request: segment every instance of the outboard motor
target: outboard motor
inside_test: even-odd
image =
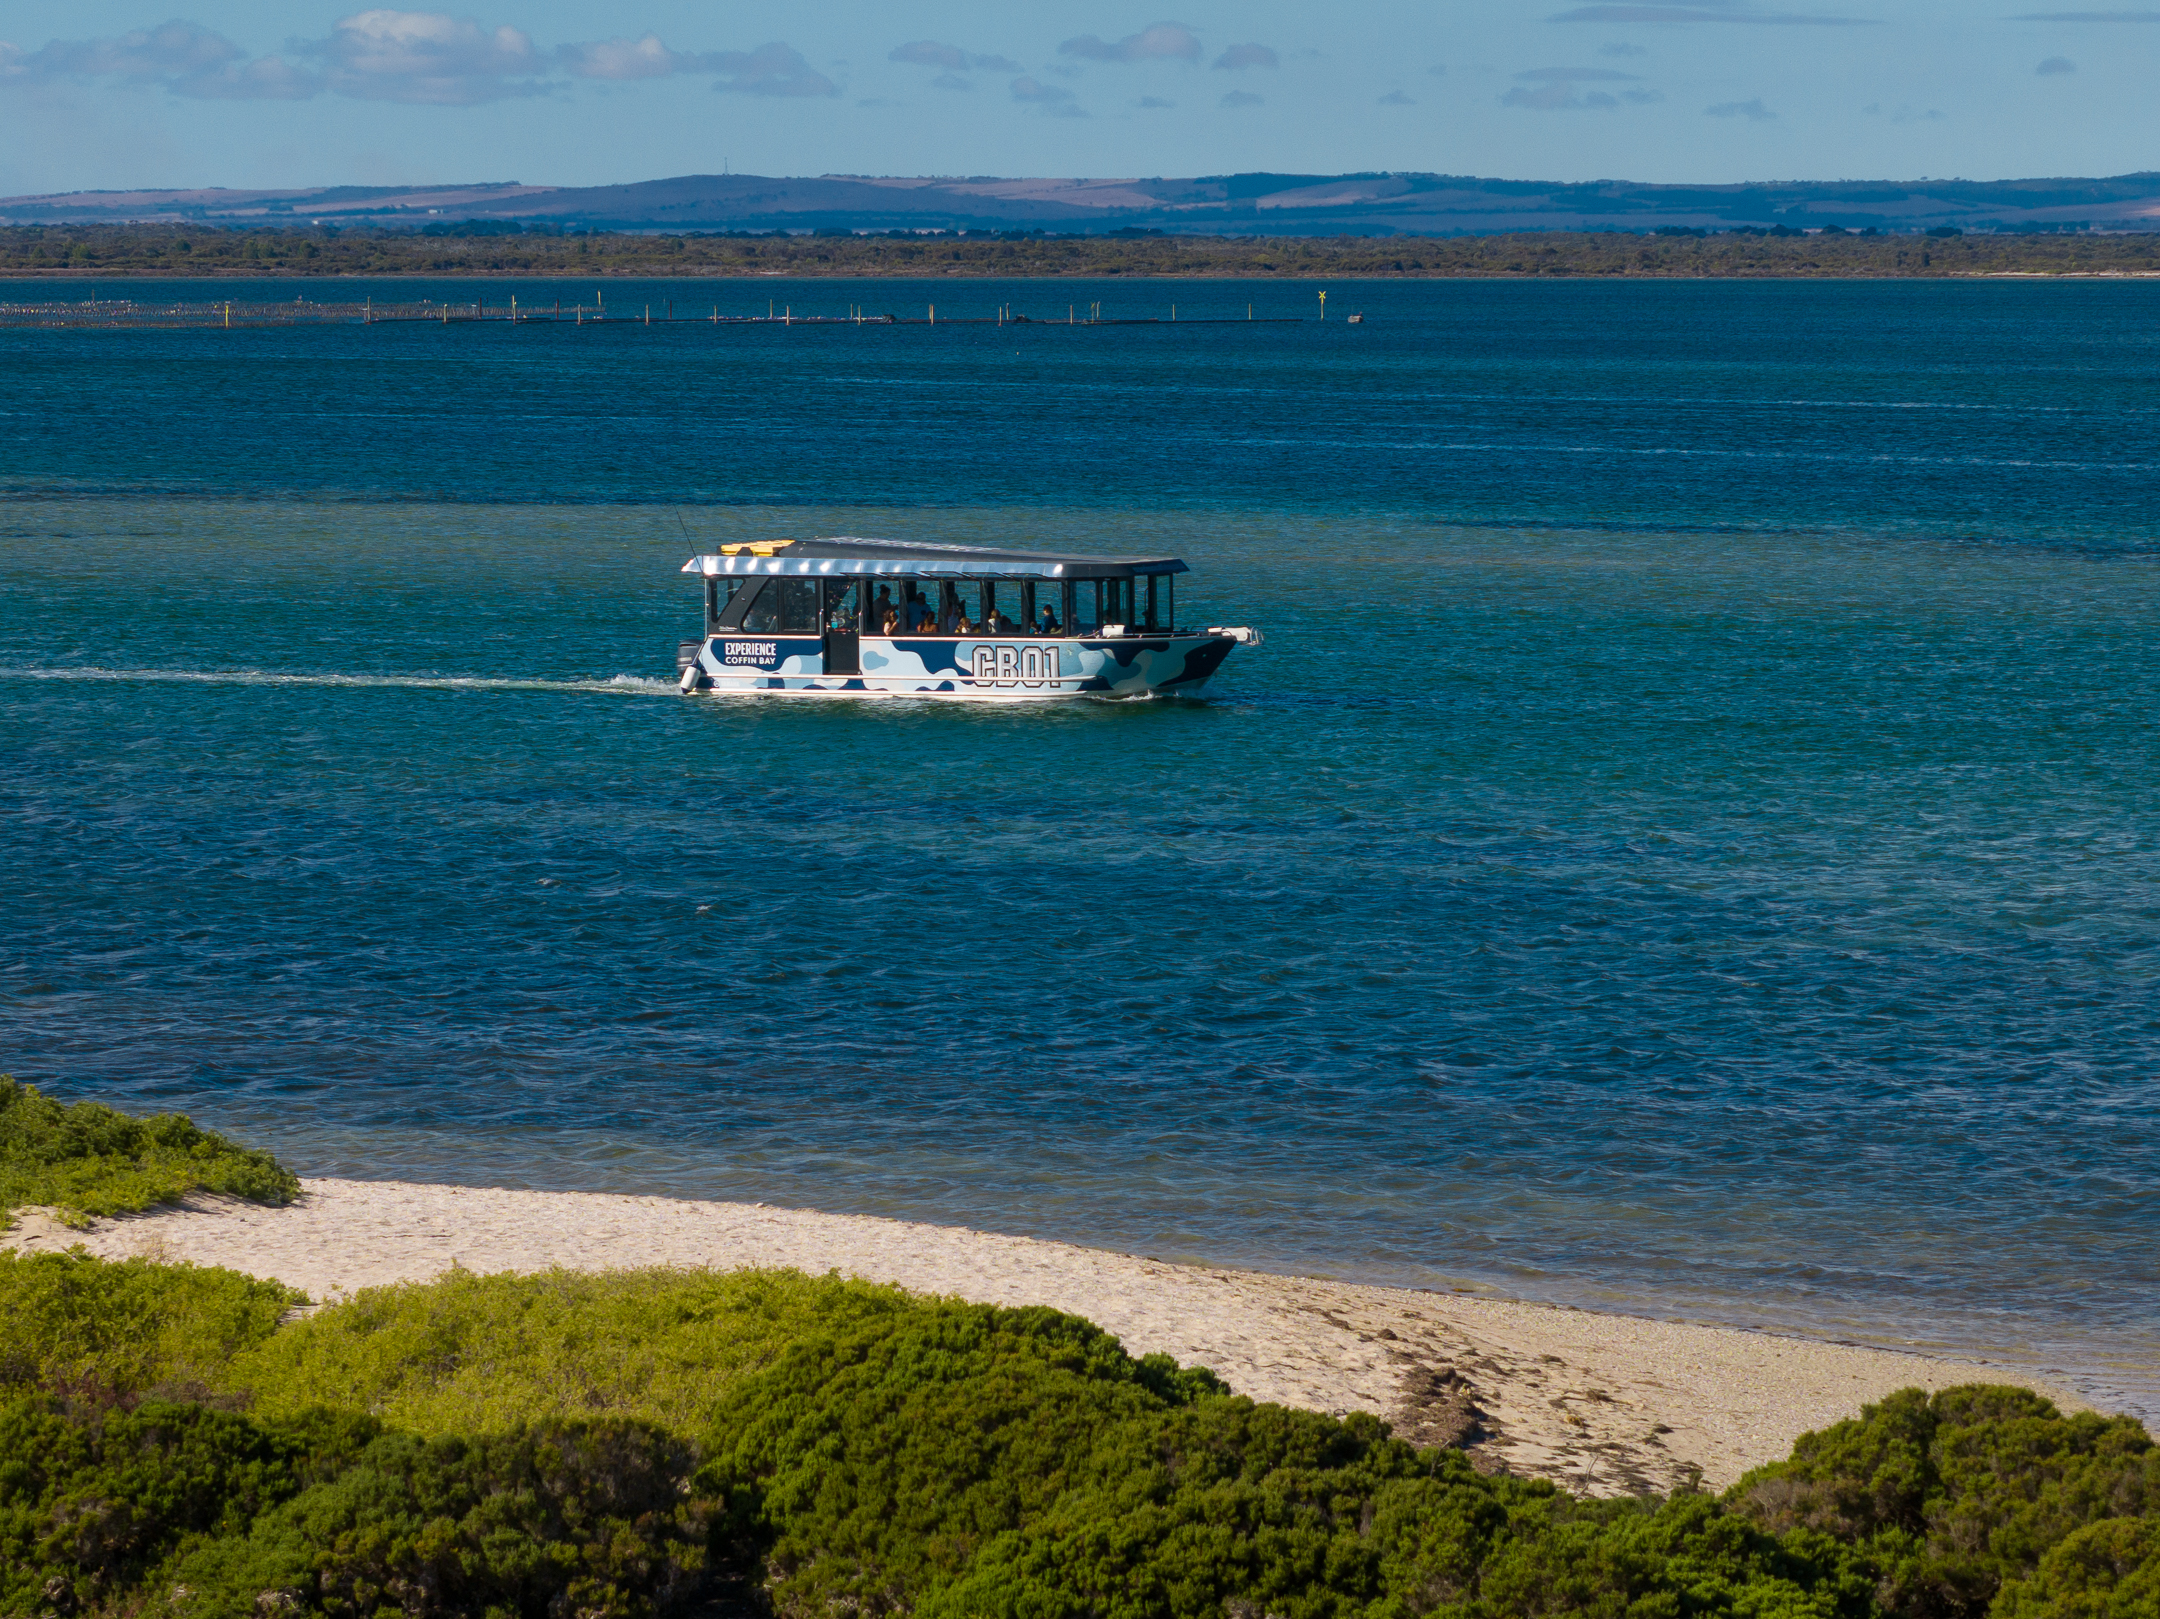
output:
[[[678,643],[677,660],[679,690],[686,693],[704,689],[711,683],[698,664],[699,654],[704,644],[703,640],[686,640]]]

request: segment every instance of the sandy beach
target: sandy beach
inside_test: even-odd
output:
[[[317,1179],[284,1210],[213,1197],[71,1231],[41,1211],[22,1211],[0,1248],[49,1252],[80,1244],[94,1254],[224,1266],[283,1281],[329,1303],[368,1286],[429,1279],[457,1265],[476,1272],[645,1267],[800,1267],[998,1305],[1046,1305],[1084,1315],[1117,1335],[1132,1354],[1160,1352],[1212,1368],[1242,1394],[1328,1412],[1371,1411],[1417,1442],[1465,1442],[1480,1461],[1598,1495],[1669,1489],[1697,1475],[1712,1489],[1788,1452],[1795,1438],[1897,1388],[1991,1381],[2031,1385],[2070,1409],[2085,1405],[2066,1391],[2006,1368],[1740,1331],[1486,1299],[1186,1265],[971,1229],[744,1204],[630,1196]]]

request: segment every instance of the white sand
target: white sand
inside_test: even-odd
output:
[[[137,1255],[227,1267],[283,1281],[324,1302],[372,1285],[428,1279],[457,1264],[477,1273],[646,1266],[785,1267],[843,1274],[998,1305],[1048,1305],[1093,1319],[1137,1355],[1159,1351],[1212,1368],[1242,1394],[1333,1413],[1376,1412],[1409,1438],[1440,1442],[1477,1423],[1473,1457],[1599,1495],[1673,1487],[1696,1469],[1713,1489],[1788,1451],[1798,1434],[1839,1419],[1896,1388],[1981,1381],[2023,1383],[2076,1410],[2082,1400],[2006,1368],[1730,1330],[1482,1299],[1183,1265],[967,1229],[722,1202],[318,1179],[286,1210],[209,1198],[72,1232],[37,1212],[22,1213],[0,1247],[34,1252],[82,1245],[105,1258]]]

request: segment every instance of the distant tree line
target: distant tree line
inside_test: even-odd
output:
[[[1686,277],[1943,277],[1989,275],[2160,275],[2160,235],[2080,232],[1961,234],[1947,227],[1922,235],[1743,229],[1701,232],[1672,227],[1648,231],[1525,232],[1457,237],[1220,237],[1133,231],[1083,237],[1016,232],[750,234],[658,234],[457,227],[419,232],[323,227],[258,230],[147,224],[0,227],[0,276],[525,275],[960,277],[1220,277],[1227,278],[1611,276]]]

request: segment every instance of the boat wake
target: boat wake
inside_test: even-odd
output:
[[[301,673],[249,670],[112,669],[96,666],[0,667],[0,680],[142,684],[168,683],[284,687],[325,687],[526,692],[570,692],[628,696],[677,695],[676,682],[621,673],[604,679],[564,680],[506,677]]]

